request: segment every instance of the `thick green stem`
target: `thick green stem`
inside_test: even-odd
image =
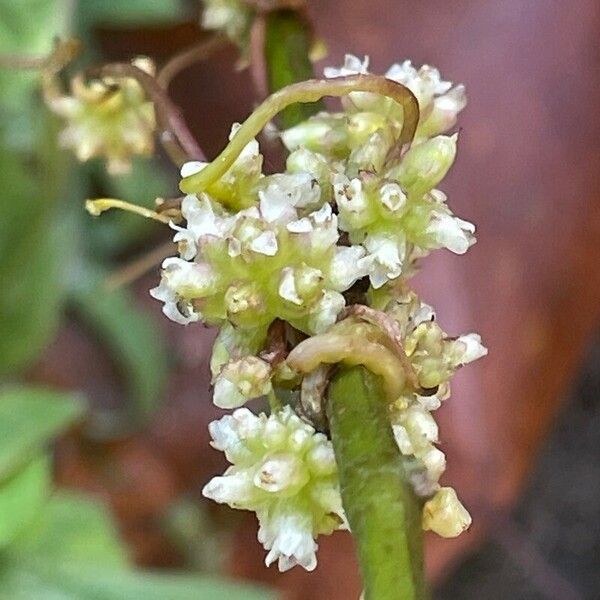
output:
[[[312,41],[310,26],[297,11],[289,10],[272,11],[266,15],[265,36],[265,45],[264,49],[269,91],[274,92],[286,86],[296,82],[313,78],[313,67],[309,57]],[[325,108],[322,102],[303,104],[296,104],[288,107],[280,114],[280,122],[283,128],[289,128],[307,119]]]
[[[339,471],[343,503],[357,547],[366,600],[419,600],[427,597],[423,568],[421,506],[406,478],[403,462],[394,439],[379,378],[361,366],[348,369],[340,369],[332,381],[329,392],[328,413],[332,439]]]

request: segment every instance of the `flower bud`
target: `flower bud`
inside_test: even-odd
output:
[[[433,498],[427,501],[423,508],[423,514],[422,525],[424,530],[429,530],[433,531],[442,537],[448,538],[457,537],[471,525],[472,520],[470,515],[458,499],[455,490],[449,487],[442,487],[436,493]]]
[[[349,138],[347,117],[342,114],[336,114],[320,113],[304,122],[282,132],[281,137],[284,144],[288,150],[292,151],[302,147],[306,148],[311,151],[342,158],[348,155],[348,144]]]
[[[456,149],[457,135],[449,136],[439,136],[412,146],[398,165],[392,168],[388,173],[388,177],[397,180],[406,189],[419,196],[432,189],[442,180],[452,165],[456,155]]]

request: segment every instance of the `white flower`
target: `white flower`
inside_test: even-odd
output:
[[[359,74],[364,74],[368,73],[369,62],[369,58],[367,55],[362,61],[357,57],[351,54],[346,54],[344,58],[344,65],[338,68],[334,67],[324,67],[324,74],[326,78],[333,78],[343,76],[349,76]]]
[[[209,425],[214,448],[224,451],[227,458],[232,464],[223,475],[213,478],[203,489],[204,496],[235,508],[256,511],[260,526],[258,538],[268,552],[266,559],[267,566],[276,561],[282,572],[296,565],[312,571],[316,565],[316,537],[347,526],[341,503],[335,458],[331,444],[323,434],[317,433],[294,413],[289,406],[269,416],[262,414],[257,416],[243,408]]]
[[[255,356],[247,356],[240,359],[229,362],[223,367],[215,382],[213,400],[215,405],[221,408],[227,409],[240,407],[249,400],[263,396],[269,393],[272,388],[270,379],[271,371],[269,364]]]
[[[376,289],[380,288],[387,282],[400,276],[406,255],[406,245],[401,239],[399,233],[395,236],[387,235],[370,235],[364,240],[363,244],[367,251],[367,255],[358,261],[358,265],[360,269],[366,269],[369,275],[371,285]]]
[[[461,336],[454,341],[453,346],[455,350],[454,364],[458,366],[465,365],[485,356],[488,354],[488,350],[482,343],[480,335],[475,333],[469,333]]]
[[[338,316],[345,307],[345,300],[341,293],[329,290],[324,292],[321,298],[311,309],[308,319],[308,329],[315,334],[323,333],[336,322]]]
[[[333,184],[334,196],[339,212],[339,222],[340,228],[344,231],[349,231],[362,228],[368,225],[374,220],[369,201],[361,180],[357,178],[350,179],[344,175],[340,174],[336,174],[333,179]]]
[[[425,230],[426,235],[434,239],[438,247],[446,248],[457,254],[464,254],[476,241],[474,236],[475,228],[473,224],[445,212],[439,211],[433,211],[431,215],[431,219]]]
[[[294,304],[302,305],[304,301],[298,294],[296,284],[294,273],[294,269],[290,267],[285,267],[281,272],[281,277],[278,290],[279,296],[283,299]]]
[[[267,230],[258,235],[250,244],[250,249],[257,253],[263,254],[267,256],[273,256],[277,254],[278,246],[276,235],[273,231]]]
[[[199,242],[206,236],[218,237],[222,238],[226,236],[233,224],[233,219],[223,214],[221,210],[216,208],[214,204],[206,194],[201,194],[199,198],[195,195],[187,195],[182,201],[181,212],[186,221],[186,227],[170,224],[177,232],[172,240],[178,244],[178,249],[181,257],[186,260],[192,260],[197,254]],[[182,173],[191,171],[182,168]]]
[[[439,71],[434,67],[425,64],[417,70],[408,59],[400,64],[393,64],[386,73],[385,77],[404,85],[412,91],[418,101],[421,115],[417,131],[417,138],[430,137],[448,130],[456,123],[457,115],[466,105],[466,93],[463,85],[452,87],[452,83],[442,79]],[[350,102],[344,102],[345,108],[363,111],[372,111],[388,114],[391,100],[368,93],[352,92],[350,96]],[[368,73],[369,61],[367,56],[363,61],[352,55],[346,55],[344,65],[339,68],[328,67],[323,71],[327,78]]]
[[[217,276],[208,264],[189,262],[176,257],[164,259],[162,267],[161,285],[149,291],[151,296],[164,302],[163,313],[173,321],[183,324],[199,320],[201,316],[199,312],[195,310],[191,303],[192,299],[201,297],[210,293],[214,285]]]
[[[356,245],[351,246],[336,246],[334,256],[331,262],[329,280],[332,287],[338,291],[344,291],[350,288],[355,282],[368,274],[368,270],[360,265],[360,261],[365,255],[365,250],[362,246]]]
[[[443,537],[450,538],[458,536],[470,526],[472,521],[471,516],[459,500],[454,489],[450,487],[441,487],[431,499],[426,502],[423,508],[423,516],[422,525],[424,530],[431,530]]]

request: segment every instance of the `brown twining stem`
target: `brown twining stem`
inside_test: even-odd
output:
[[[260,100],[264,99],[268,95],[269,91],[267,72],[267,63],[265,53],[265,45],[266,23],[264,14],[258,13],[253,20],[250,32],[250,41],[249,50],[250,66],[249,64],[250,73],[255,92]]]
[[[134,78],[144,90],[149,98],[154,104],[160,129],[159,138],[165,150],[176,165],[180,166],[187,161],[192,160],[206,161],[206,157],[194,137],[189,130],[179,109],[171,100],[167,93],[154,77],[130,63],[111,63],[91,71],[91,76],[98,75],[102,77],[125,78]]]
[[[190,47],[177,54],[169,60],[159,71],[156,77],[157,82],[166,90],[176,75],[196,63],[205,60],[216,51],[224,47],[227,43],[226,37],[219,35],[214,35]]]
[[[350,317],[356,317],[379,327],[389,341],[391,342],[390,349],[394,351],[401,363],[405,372],[408,381],[415,390],[419,390],[420,387],[417,376],[411,363],[408,358],[404,349],[402,334],[398,324],[395,319],[383,312],[361,304],[354,304],[345,308],[341,314],[339,320]]]

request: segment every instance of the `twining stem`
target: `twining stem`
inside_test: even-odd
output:
[[[421,506],[407,479],[400,454],[392,433],[380,379],[362,367],[340,368],[329,387],[328,418],[340,479],[342,500],[357,547],[366,600],[421,600],[427,597],[423,566]]]
[[[156,78],[160,86],[167,90],[173,78],[186,69],[194,64],[207,59],[216,51],[226,45],[227,40],[224,36],[218,35],[213,35],[173,56],[159,71]]]
[[[353,92],[370,92],[389,97],[402,106],[404,111],[403,123],[399,138],[399,144],[409,143],[413,139],[418,122],[419,113],[418,102],[410,90],[403,85],[379,76],[362,74],[361,75],[323,80],[309,80],[290,85],[269,96],[250,116],[242,125],[226,147],[212,162],[199,172],[183,179],[180,184],[180,189],[185,193],[198,193],[205,190],[223,176],[235,161],[249,141],[256,137],[268,122],[284,109],[293,104],[315,102],[326,96],[343,96]]]
[[[154,77],[132,64],[128,63],[110,63],[91,73],[98,72],[101,77],[123,78],[128,77],[135,79],[144,90],[154,105],[160,129],[159,138],[165,150],[174,163],[179,166],[190,160],[205,161],[205,155],[187,126],[179,109],[171,100],[165,90]]]
[[[400,396],[405,386],[406,380],[406,373],[402,363],[396,354],[377,341],[368,339],[365,328],[356,327],[344,332],[336,332],[337,325],[326,333],[308,338],[296,346],[287,357],[287,363],[293,369],[304,374],[310,374],[322,364],[335,364],[342,363],[347,366],[363,365],[371,372],[381,377],[382,388],[385,393],[385,402],[392,402]]]

